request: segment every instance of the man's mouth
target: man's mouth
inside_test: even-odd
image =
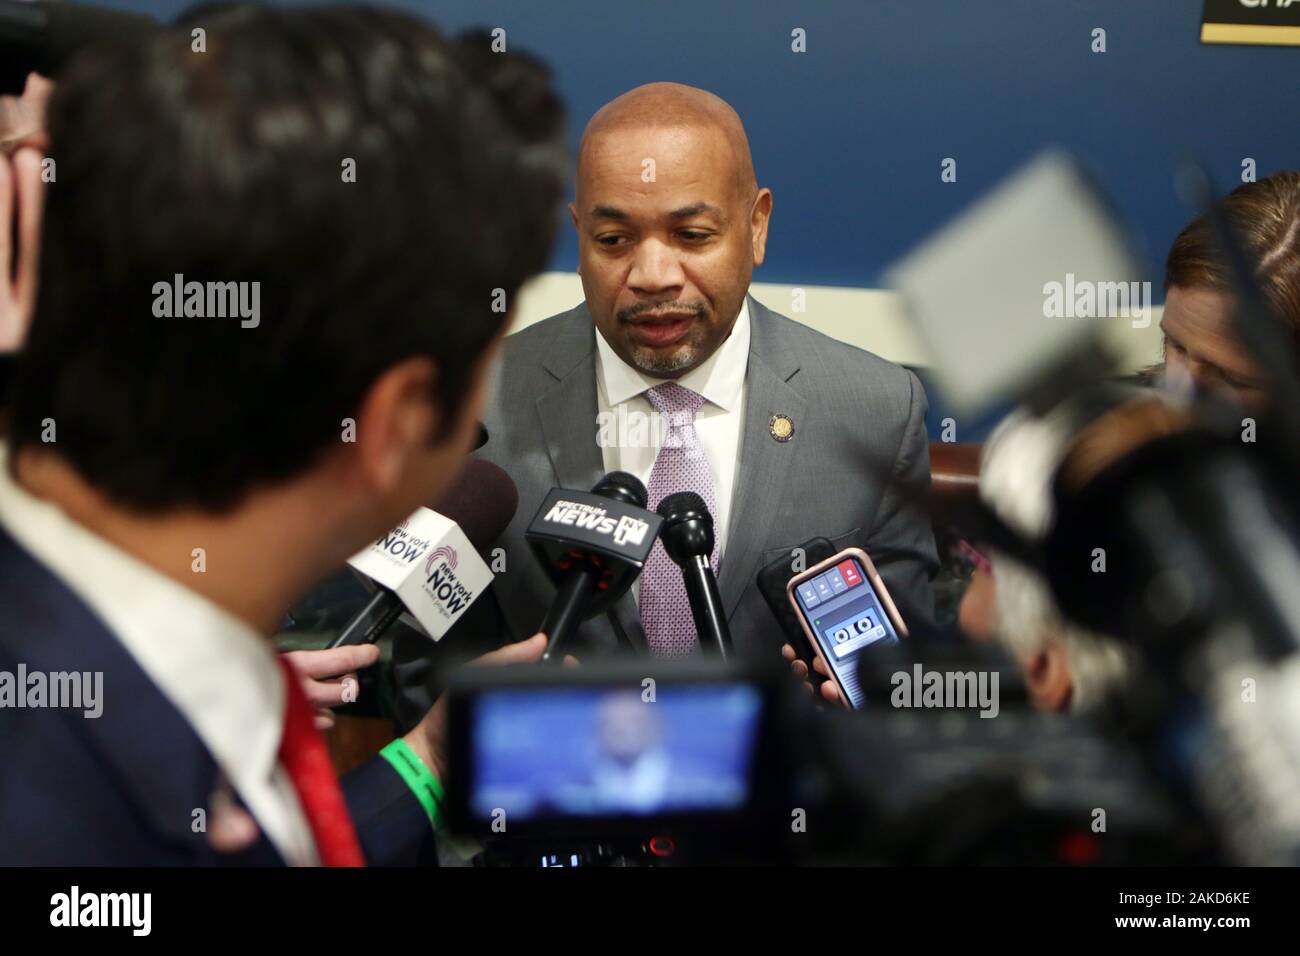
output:
[[[697,316],[694,312],[678,311],[650,314],[643,314],[628,320],[630,337],[638,344],[658,348],[676,344],[688,334]]]

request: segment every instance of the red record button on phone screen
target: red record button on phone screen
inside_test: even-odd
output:
[[[862,579],[858,569],[855,563],[851,558],[846,560],[837,565],[837,569],[841,574],[847,587],[851,588],[862,583]]]

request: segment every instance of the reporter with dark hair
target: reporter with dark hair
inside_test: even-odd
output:
[[[362,6],[283,8],[230,7],[197,14],[151,40],[85,57],[61,80],[49,107],[49,131],[59,179],[48,195],[39,300],[12,391],[11,433],[0,470],[0,672],[68,676],[59,693],[0,710],[0,862],[35,864],[400,863],[426,858],[437,813],[442,725],[439,710],[344,781],[345,805],[300,690],[267,641],[295,597],[445,487],[476,437],[485,376],[509,316],[495,308],[548,260],[564,178],[560,106],[541,68],[515,55],[480,56],[478,39],[449,43],[414,18]],[[206,814],[233,806],[255,832],[219,841]],[[545,642],[539,637],[498,651],[503,660],[536,660]],[[190,29],[206,30],[206,53],[192,51]]]

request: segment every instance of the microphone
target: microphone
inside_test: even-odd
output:
[[[0,95],[20,95],[24,87],[28,73],[35,72],[55,79],[72,57],[85,48],[95,45],[121,44],[149,34],[161,28],[159,21],[147,16],[65,2],[51,3],[22,0],[0,0]]]
[[[488,461],[469,460],[453,484],[435,503],[436,509],[422,508],[347,563],[377,590],[368,603],[345,626],[329,647],[375,642],[404,611],[409,611],[421,628],[436,641],[441,639],[494,578],[492,573],[480,556],[505,529],[517,510],[518,494],[515,484],[502,469]]]
[[[700,647],[706,654],[714,650],[725,659],[731,655],[731,637],[716,580],[710,561],[715,542],[713,519],[703,498],[695,492],[683,491],[666,496],[659,504],[657,512],[664,522],[660,532],[660,539],[668,556],[681,569]]]
[[[644,485],[635,477],[624,472],[611,472],[599,480],[589,493],[556,488],[547,495],[525,534],[541,565],[549,574],[559,589],[539,629],[549,637],[543,660],[552,660],[558,648],[582,620],[606,611],[626,592],[648,558],[663,520],[645,508],[648,496]]]

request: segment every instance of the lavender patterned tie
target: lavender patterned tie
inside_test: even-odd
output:
[[[652,387],[645,395],[668,425],[648,482],[648,504],[653,511],[667,495],[682,491],[694,491],[703,498],[711,514],[716,514],[716,495],[709,464],[695,431],[695,417],[704,400],[703,396],[672,382]],[[689,654],[699,644],[680,568],[670,558],[657,540],[640,576],[639,610],[649,649],[656,657],[681,657]],[[716,575],[718,566],[718,546],[716,540],[710,562]]]

